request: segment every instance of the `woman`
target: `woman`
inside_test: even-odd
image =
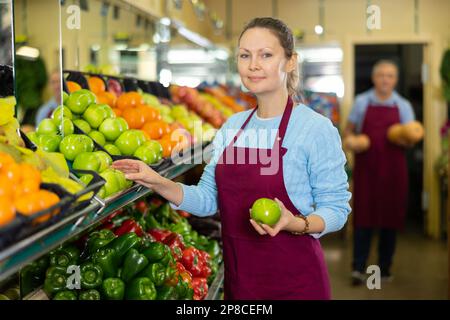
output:
[[[245,27],[239,39],[238,70],[244,86],[257,96],[258,108],[232,115],[219,131],[214,140],[214,153],[197,186],[187,186],[173,182],[160,176],[143,163],[129,160],[115,162],[114,167],[125,172],[127,177],[154,190],[170,201],[175,209],[182,209],[199,216],[214,214],[219,209],[222,222],[222,234],[225,268],[225,299],[330,299],[330,291],[328,275],[318,238],[324,234],[339,230],[345,224],[350,208],[348,203],[350,196],[344,167],[345,161],[338,132],[332,125],[330,121],[303,105],[294,106],[290,95],[294,95],[297,82],[297,60],[292,33],[284,23],[272,18],[256,18]],[[254,201],[263,197],[275,199],[282,209],[282,215],[278,223],[272,227],[250,220],[249,210]]]

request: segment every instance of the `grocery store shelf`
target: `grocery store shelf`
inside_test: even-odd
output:
[[[205,300],[222,300],[221,296],[223,284],[224,276],[224,264],[222,263],[218,271],[214,280],[211,284],[208,291],[208,295],[206,296]]]
[[[22,267],[31,262],[55,248],[64,242],[82,234],[91,227],[95,225],[117,210],[152,192],[151,190],[140,185],[133,185],[132,187],[106,200],[98,199],[94,198],[93,202],[84,209],[35,234],[20,241],[0,252],[0,282],[6,279],[17,271]],[[185,173],[211,156],[211,147],[208,146],[202,151],[201,147],[197,148],[193,154],[184,157],[185,163],[175,164],[159,172],[163,176],[169,179],[173,179]]]

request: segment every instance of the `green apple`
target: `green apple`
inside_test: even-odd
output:
[[[90,137],[98,144],[102,146],[104,146],[106,142],[105,136],[100,132],[95,130],[93,130],[89,132],[88,135]]]
[[[89,123],[82,119],[75,119],[74,121],[73,119],[73,124],[83,131],[83,132],[87,134],[91,131],[91,127],[90,127]]]
[[[159,106],[160,104],[160,103],[159,99],[155,96],[151,94],[143,93],[142,96],[144,103],[153,107]]]
[[[122,155],[119,149],[113,144],[106,144],[104,147],[104,148],[109,154],[114,155],[118,155],[118,156]]]
[[[102,172],[110,167],[112,163],[112,158],[106,152],[102,151],[97,151],[93,153],[98,157],[98,158],[100,161],[100,167],[98,171],[98,172]]]
[[[104,199],[106,198],[106,193],[105,188],[106,187],[102,186],[97,194],[97,196]]]
[[[261,198],[256,200],[252,206],[251,211],[251,218],[256,222],[265,224],[270,226],[274,226],[280,219],[281,215],[281,209],[277,202],[271,199],[267,198]]]
[[[83,114],[83,119],[87,121],[89,124],[91,128],[96,129],[100,126],[103,121],[107,118],[107,111],[102,107],[96,104],[92,104],[87,108]]]
[[[51,134],[56,135],[58,134],[58,130],[57,126],[53,121],[52,119],[43,119],[38,126],[37,131],[36,131],[38,135],[45,134]]]
[[[71,94],[70,95],[66,102],[66,106],[74,113],[79,114],[83,114],[88,107],[90,105],[95,103],[96,102],[96,98],[94,94],[90,91],[86,89],[82,89],[77,91],[76,91]]]
[[[143,142],[138,132],[139,131],[142,133],[140,130],[129,130],[124,132],[123,132],[115,142],[115,144],[122,154],[130,156],[134,154],[138,147],[142,145],[145,140]]]
[[[73,116],[72,113],[68,107],[64,106],[58,106],[53,112],[51,116],[51,117],[57,125],[61,122],[62,117],[65,118],[72,119]]]
[[[189,113],[187,108],[183,105],[175,105],[174,107],[173,105],[171,112],[171,116],[176,119],[182,118],[184,117],[188,117]]]
[[[37,133],[33,131],[34,132],[28,132],[26,135],[31,142],[32,142],[36,145],[38,145],[38,135]]]
[[[131,181],[126,179],[125,175],[122,171],[118,170],[114,170],[115,173],[118,181],[119,183],[120,190],[123,190],[129,188],[134,183]]]
[[[52,134],[42,134],[37,137],[37,145],[43,150],[47,152],[54,152],[58,151],[59,147],[59,145],[62,139],[61,136]]]
[[[147,146],[141,146],[135,151],[134,155],[145,163],[149,165],[158,162],[160,158],[159,159],[158,155],[154,150]]]
[[[65,105],[69,96],[65,91],[62,91],[63,104]]]
[[[165,105],[160,105],[158,106],[154,106],[160,113],[163,117],[165,115],[170,116],[171,114],[171,108],[169,106]]]
[[[110,141],[115,141],[125,130],[123,124],[120,119],[116,118],[114,119],[108,118],[110,119],[105,119],[102,123],[99,128],[99,131],[104,135],[106,139]]]
[[[120,187],[120,182],[117,175],[114,170],[110,169],[108,169],[99,174],[101,177],[105,179],[106,182],[104,186],[103,186],[105,194],[102,198],[106,198],[116,193],[121,190]]]
[[[72,161],[76,158],[77,155],[83,152],[92,152],[94,147],[93,141],[90,137],[83,135],[76,134],[72,134],[64,137],[61,141],[59,145],[59,149],[66,159]]]
[[[122,132],[124,132],[128,130],[129,128],[128,124],[124,118],[119,117],[117,118],[119,125],[120,123]]]
[[[81,177],[79,179],[81,182],[87,186],[92,181],[93,177],[93,175],[89,174],[83,174],[85,175],[81,175]]]
[[[77,170],[89,170],[98,172],[101,164],[100,160],[95,153],[91,152],[82,152],[75,157],[72,167]]]
[[[175,122],[175,119],[169,115],[163,115],[162,114],[161,119],[164,121],[168,123],[172,123]]]
[[[74,133],[74,126],[72,121],[68,118],[64,118],[60,125],[58,125],[58,131],[64,136],[66,136]]]
[[[149,140],[144,143],[143,146],[149,147],[151,149],[155,152],[158,158],[158,162],[161,158],[163,153],[163,148],[161,144],[158,141],[154,140]]]
[[[115,118],[116,118],[116,116],[114,112],[110,106],[106,104],[100,104],[96,105],[100,108],[102,108],[106,113],[106,118],[104,119]]]

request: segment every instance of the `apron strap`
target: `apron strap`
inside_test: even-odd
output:
[[[275,144],[277,144],[277,139],[278,141],[278,147],[281,148],[287,128],[292,111],[293,107],[293,101],[291,97],[289,95],[288,99],[285,110],[284,110],[280,125],[278,129]],[[229,147],[235,143],[239,137],[243,132],[246,126],[256,111],[258,107],[257,105],[252,112],[250,114],[239,130],[235,136],[230,142],[228,146]]]

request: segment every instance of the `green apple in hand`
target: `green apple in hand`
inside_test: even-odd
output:
[[[261,198],[256,200],[253,205],[251,209],[251,218],[256,222],[265,224],[270,226],[274,226],[279,220],[281,216],[281,209],[277,202],[271,199],[267,198]]]

